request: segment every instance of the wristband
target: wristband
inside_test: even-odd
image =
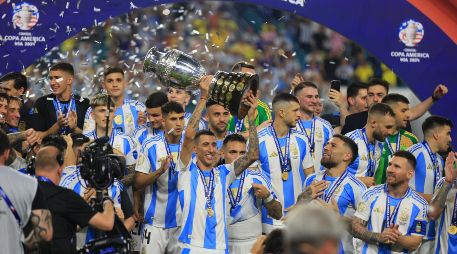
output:
[[[440,99],[433,94],[431,97],[434,103],[435,102],[439,100]]]
[[[207,98],[208,97],[202,97],[204,96],[200,97],[200,100],[205,100],[206,102]]]
[[[263,198],[264,203],[268,203],[272,201],[274,199],[272,194],[270,193],[268,197],[264,199]]]

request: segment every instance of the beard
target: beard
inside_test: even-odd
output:
[[[378,141],[383,142],[385,141],[385,137],[383,137],[383,136],[380,132],[374,131],[373,134],[374,139]]]
[[[328,169],[331,168],[336,167],[338,164],[330,159],[326,159],[322,158],[321,161],[321,165],[326,168]]]

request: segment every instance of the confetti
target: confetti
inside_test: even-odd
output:
[[[95,5],[93,11],[96,12],[100,12],[100,9],[95,7]]]
[[[69,4],[71,3],[67,2],[66,3],[66,9],[70,8],[69,7]]]
[[[336,63],[333,61],[329,61],[330,64],[334,65]]]

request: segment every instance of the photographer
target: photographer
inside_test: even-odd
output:
[[[40,149],[37,154],[35,161],[35,167],[36,175],[39,180],[39,184],[45,194],[45,198],[52,215],[52,220],[54,227],[54,234],[51,242],[41,248],[42,253],[76,253],[76,226],[84,227],[88,224],[96,228],[104,231],[108,231],[112,229],[114,224],[114,212],[113,201],[106,197],[103,202],[103,213],[97,212],[85,202],[82,198],[72,191],[58,186],[63,169],[63,154],[59,147],[49,145]]]

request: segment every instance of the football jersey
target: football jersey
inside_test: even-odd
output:
[[[137,143],[133,141],[133,139],[129,136],[121,134],[122,133],[118,130],[114,129],[113,130],[110,136],[110,140],[109,141],[113,148],[114,149],[118,151],[125,156],[127,166],[134,165],[136,162],[138,156],[137,147]],[[96,132],[95,130],[91,132],[86,134],[85,134],[91,141],[97,139],[98,137]]]
[[[313,119],[309,120],[300,120],[297,125],[297,130],[303,133],[308,140],[308,143],[310,147],[310,153],[312,154],[314,163],[314,168],[316,173],[323,169],[320,162],[322,158],[323,154],[324,147],[333,135],[333,129],[331,125],[325,120],[317,116],[313,116]]]
[[[258,100],[258,104],[256,112],[255,125],[258,126],[264,122],[269,120],[272,119],[271,111],[268,106],[267,104],[260,100]],[[249,126],[247,116],[243,119],[239,119],[235,116],[231,116],[228,124],[227,129],[235,133],[247,131],[247,129]]]
[[[131,136],[140,148],[141,147],[146,139],[148,139],[154,136],[159,134],[162,135],[164,134],[163,130],[157,129],[152,128],[151,122],[147,122],[147,123],[140,126],[135,129]]]
[[[410,188],[409,188],[404,196],[400,198],[394,198],[388,195],[386,184],[370,187],[362,196],[362,200],[358,205],[355,216],[367,222],[367,229],[372,232],[380,233],[391,224],[399,225],[399,230],[402,235],[409,236],[413,235],[420,236],[424,236],[427,224],[427,202],[420,195]],[[393,253],[405,253],[400,250],[391,250],[391,245],[379,244],[370,244],[363,241],[362,252],[364,254]],[[390,218],[390,224],[387,224],[388,218]],[[389,205],[389,211],[385,208]]]
[[[432,253],[439,254],[457,253],[457,234],[450,229],[453,220],[456,221],[453,226],[457,226],[457,183],[455,180],[452,184],[452,187],[449,191],[446,200],[445,206],[440,216],[436,221],[437,226],[436,229],[436,236],[434,252]],[[436,188],[440,188],[443,184],[445,180],[444,176],[438,182]]]
[[[272,189],[271,183],[266,178],[259,170],[255,169],[256,170],[247,169],[232,182],[227,191],[227,219],[229,239],[252,239],[262,234],[262,226],[260,216],[258,216],[259,221],[255,219],[252,221],[248,222],[248,226],[244,223],[260,214],[263,203],[263,200],[258,198],[254,195],[254,189],[252,186],[253,183],[257,184],[261,184],[265,186],[273,196],[274,199],[278,199],[277,198]]]
[[[286,215],[286,209],[295,204],[299,194],[303,192],[303,186],[305,179],[304,169],[314,166],[309,150],[309,146],[305,136],[294,129],[290,129],[289,145],[287,149],[289,154],[289,161],[288,166],[287,179],[283,180],[281,167],[280,156],[274,137],[274,134],[272,125],[263,129],[258,133],[259,139],[259,162],[262,172],[271,183],[278,200],[283,206],[283,215]],[[282,222],[275,220],[268,216],[265,208],[263,208],[262,215],[262,220],[264,231],[270,231],[273,227],[282,226]],[[287,141],[287,137],[277,139],[282,153],[286,156],[285,149]]]
[[[179,174],[178,181],[179,201],[182,208],[182,220],[181,231],[178,240],[182,243],[207,249],[213,249],[224,250],[228,249],[227,242],[228,235],[227,230],[226,214],[227,204],[226,197],[227,189],[236,177],[232,164],[221,165],[209,171],[203,171],[198,168],[195,161],[191,160],[187,166],[179,161]],[[208,200],[209,198],[210,208],[208,206]]]
[[[351,139],[357,144],[358,148],[358,155],[355,161],[349,166],[348,170],[352,173],[359,177],[373,177],[381,156],[382,146],[383,148],[383,143],[375,140],[375,143],[369,143],[366,134],[365,128],[357,129],[348,133],[345,135]]]
[[[222,148],[223,144],[223,142],[226,136],[227,138],[227,136],[232,134],[235,132],[228,131],[227,129],[224,139],[219,140],[220,139],[216,139],[216,146],[219,151]]]
[[[346,170],[340,177],[332,177],[326,174],[326,171],[322,171],[308,176],[305,182],[305,188],[309,186],[314,181],[324,180],[330,182],[328,187],[321,198],[327,203],[332,204],[332,197],[336,202],[341,216],[352,218],[357,208],[357,205],[361,200],[362,195],[366,189],[365,185],[352,174]],[[345,232],[342,238],[342,244],[339,249],[340,249],[339,253],[354,253],[353,238],[349,232]]]
[[[405,130],[402,129],[396,134],[388,136],[383,144],[381,156],[378,166],[375,173],[375,178],[376,184],[381,184],[385,183],[386,179],[386,171],[389,162],[393,154],[398,151],[404,151],[409,149],[414,144],[418,143],[417,137],[413,134]]]
[[[207,122],[203,119],[201,118],[198,125],[198,130],[204,130],[208,129]],[[187,125],[192,115],[192,113],[186,112],[184,113],[185,127],[187,127]]]
[[[169,168],[152,184],[146,187],[145,192],[144,209],[145,213],[144,218],[145,223],[162,228],[172,228],[179,226],[179,214],[177,217],[178,205],[177,199],[178,197],[177,185],[178,177],[178,171],[175,164],[171,164]],[[137,165],[135,170],[142,173],[149,174],[154,172],[161,167],[162,161],[167,154],[172,154],[173,158],[173,162],[177,162],[181,144],[169,144],[163,135],[157,135],[146,140],[142,146]]]
[[[125,99],[124,103],[121,107],[117,108],[114,114],[113,124],[113,128],[118,130],[122,133],[127,135],[131,135],[138,126],[137,121],[138,123],[138,112],[143,112],[147,109],[144,104],[140,102],[135,100]],[[89,133],[95,130],[95,122],[91,115],[92,109],[93,108],[89,107],[86,113],[84,123],[83,134]]]

